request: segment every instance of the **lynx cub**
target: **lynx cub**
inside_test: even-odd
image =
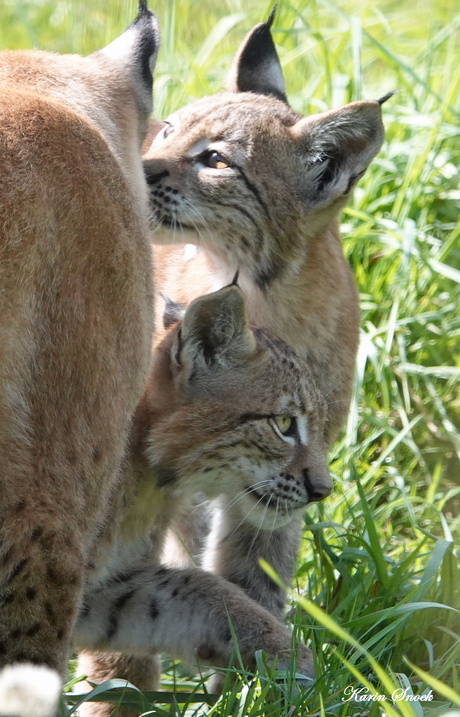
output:
[[[298,531],[295,520],[308,503],[324,498],[332,488],[325,460],[325,404],[307,368],[284,343],[264,331],[248,328],[242,291],[233,285],[193,301],[181,322],[170,328],[154,352],[152,371],[145,395],[137,410],[118,501],[113,506],[104,535],[93,558],[93,574],[89,577],[75,639],[78,647],[102,652],[82,654],[81,667],[97,681],[123,667],[123,675],[142,687],[152,687],[152,655],[159,650],[204,665],[227,666],[234,647],[227,620],[233,624],[241,653],[248,667],[254,667],[254,651],[261,649],[283,669],[290,664],[291,632],[264,608],[258,605],[239,588],[218,575],[195,568],[169,568],[159,564],[166,531],[172,519],[186,510],[198,489],[211,499],[224,495],[228,501],[222,522],[244,515],[235,539],[246,542],[248,531],[269,532],[275,551],[280,549],[278,530],[293,531],[294,542]],[[312,677],[311,655],[301,646],[297,670]],[[87,706],[85,714],[110,714],[109,707]],[[126,658],[101,654],[109,650],[144,657]],[[233,570],[245,569],[236,554]]]

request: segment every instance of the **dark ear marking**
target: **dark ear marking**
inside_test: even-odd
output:
[[[138,10],[138,14],[130,27],[136,27],[139,34],[138,42],[136,50],[136,61],[140,67],[143,81],[146,86],[151,88],[153,84],[153,65],[152,58],[157,56],[159,45],[159,33],[157,29],[153,30],[152,20],[156,24],[154,13],[147,9],[146,0],[140,0]]]
[[[281,67],[274,43],[270,31],[275,15],[277,6],[276,3],[267,21],[258,24],[250,31],[241,45],[235,57],[228,80],[228,90],[236,92],[252,92],[265,95],[272,96],[286,103],[287,101]]]
[[[231,283],[230,282],[230,286],[238,286],[239,271],[239,267],[236,271],[236,272]]]
[[[104,55],[116,63],[131,85],[140,115],[144,122],[152,110],[152,96],[153,72],[160,42],[160,35],[157,21],[154,13],[147,9],[146,0],[140,0],[136,18],[122,34],[112,42],[94,55]]]
[[[174,359],[177,365],[180,367],[182,366],[181,355],[183,347],[182,332],[182,328],[180,328],[178,332],[176,341],[177,345],[176,353],[175,354]]]
[[[165,329],[167,329],[171,326],[180,321],[183,317],[185,313],[186,307],[178,303],[171,300],[167,295],[162,292],[159,292],[165,302],[165,306],[163,314],[163,324]]]

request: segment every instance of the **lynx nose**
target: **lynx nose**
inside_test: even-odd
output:
[[[322,476],[314,481],[310,479],[309,470],[305,468],[302,472],[303,481],[307,491],[309,502],[317,502],[324,499],[330,494],[332,487],[332,483],[328,473],[326,476]]]

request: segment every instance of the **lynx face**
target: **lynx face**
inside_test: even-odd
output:
[[[150,190],[151,222],[163,224],[163,230],[155,234],[155,241],[197,242],[235,266],[249,272],[259,288],[263,288],[299,262],[304,257],[307,240],[325,229],[335,216],[382,141],[381,111],[378,102],[357,102],[325,114],[303,118],[278,99],[246,92],[229,92],[199,100],[169,117],[144,158],[144,167]]]
[[[307,367],[282,341],[261,330],[251,330],[247,325],[242,294],[238,287],[231,286],[196,300],[187,311],[182,326],[171,333],[159,348],[152,377],[152,385],[165,386],[165,373],[169,373],[170,390],[175,399],[165,401],[174,405],[173,410],[160,418],[156,417],[149,435],[148,460],[161,486],[178,493],[202,491],[211,498],[224,494],[237,506],[243,518],[258,528],[274,529],[291,521],[294,513],[311,502],[324,499],[332,488],[326,464],[324,433],[327,409]]]

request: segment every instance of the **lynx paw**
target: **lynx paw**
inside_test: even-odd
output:
[[[36,666],[29,664],[16,664],[5,668],[0,674],[0,715],[19,717],[54,717],[57,713],[59,697],[61,693],[62,682],[57,672],[44,666]]]

